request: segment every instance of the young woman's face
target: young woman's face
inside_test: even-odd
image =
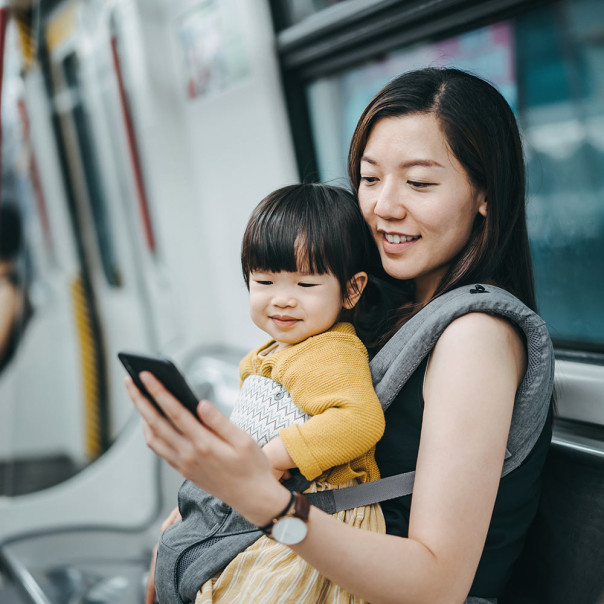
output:
[[[297,343],[327,330],[336,322],[344,304],[339,280],[332,274],[310,274],[302,272],[277,272],[255,271],[250,273],[249,283],[250,305],[250,315],[255,324],[269,335],[279,344],[278,348]]]
[[[486,216],[487,206],[484,194],[472,187],[465,171],[448,146],[437,120],[432,114],[413,114],[404,116],[384,118],[375,125],[370,135],[360,163],[361,178],[358,193],[361,209],[376,241],[384,268],[390,276],[400,279],[413,279],[416,286],[416,301],[423,302],[429,300],[453,259],[467,243],[477,213]]]

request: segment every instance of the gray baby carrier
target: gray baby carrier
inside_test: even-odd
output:
[[[547,329],[542,319],[508,292],[490,284],[461,287],[438,297],[413,317],[391,338],[370,363],[374,387],[385,411],[425,357],[429,355],[443,331],[454,319],[471,312],[484,312],[506,318],[520,329],[526,340],[528,364],[525,376],[517,392],[502,476],[506,475],[521,464],[535,444],[547,417],[553,384],[554,359],[552,346]],[[155,574],[156,591],[161,604],[192,603],[201,585],[225,567],[240,553],[262,536],[262,532],[231,508],[186,480],[179,491],[178,504],[182,519],[164,531],[160,539]],[[330,513],[376,503],[412,493],[414,471],[351,487],[309,494],[310,503]],[[290,490],[303,491],[310,483],[299,474],[286,484]]]

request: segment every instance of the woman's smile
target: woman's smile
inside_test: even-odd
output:
[[[421,236],[417,235],[417,236],[393,233],[386,233],[382,233],[383,238],[382,243],[382,249],[387,254],[401,254],[407,251],[415,245],[420,240]]]

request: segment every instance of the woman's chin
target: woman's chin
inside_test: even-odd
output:
[[[401,280],[406,280],[413,279],[417,276],[419,271],[399,261],[394,261],[387,257],[382,256],[382,264],[385,271],[390,277]]]

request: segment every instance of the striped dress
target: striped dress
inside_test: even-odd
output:
[[[266,537],[261,537],[258,541],[236,557],[225,569],[203,585],[198,593],[195,604],[235,603],[274,604],[294,603],[319,604],[362,604],[368,602],[353,595],[326,578],[288,547]],[[340,512],[334,515],[341,521],[359,528],[381,533],[385,533],[385,524],[379,505],[362,507]],[[314,492],[328,488],[352,486],[352,483],[332,487],[326,484],[313,483],[307,492]]]

